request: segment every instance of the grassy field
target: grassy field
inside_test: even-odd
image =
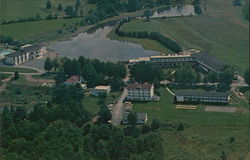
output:
[[[66,29],[67,27],[75,25],[75,23],[79,23],[82,18],[73,18],[71,19],[66,19],[46,20],[32,22],[18,23],[17,23],[2,25],[0,26],[1,28],[0,29],[3,34],[15,38],[15,40],[22,40],[26,38],[26,39],[36,35],[39,35],[51,32],[57,30],[62,29]]]
[[[58,11],[57,8],[60,3],[65,7],[68,5],[73,5],[75,4],[75,0],[51,0],[52,5],[52,9],[46,9],[46,2],[48,1],[42,0],[21,0],[23,1],[17,0],[2,0],[0,1],[1,7],[1,12],[0,17],[1,21],[0,22],[4,21],[17,20],[23,18],[35,17],[37,13],[38,14],[39,14],[42,19],[45,19],[48,15],[49,14],[56,14],[60,17],[66,16],[65,15],[65,14],[62,9],[62,11]],[[82,8],[84,12],[84,16],[85,15],[87,14],[89,9],[93,8],[93,6],[89,5],[87,5],[87,0],[81,0],[82,4],[80,8]]]
[[[176,40],[179,43],[185,48],[195,48],[201,50],[205,50],[209,49],[211,54],[215,55],[232,65],[242,73],[245,70],[249,63],[249,29],[248,22],[242,19],[241,14],[241,9],[238,7],[232,6],[232,2],[227,0],[209,0],[207,1],[202,1],[204,6],[206,10],[202,16],[180,17],[176,18],[154,19],[149,20],[151,21],[139,20],[135,20],[125,24],[122,26],[121,30],[130,31],[146,30],[149,31],[157,31]],[[146,43],[138,39],[134,41],[140,41],[144,46],[148,45]],[[156,47],[152,47],[148,47],[153,49]],[[163,49],[158,49],[160,52]],[[152,42],[153,45],[156,42]]]
[[[0,81],[7,78],[11,76],[12,75],[8,74],[0,73]]]
[[[45,73],[41,75],[33,75],[32,78],[37,79],[54,79],[56,76],[56,74]]]
[[[137,112],[147,112],[149,120],[148,123],[154,118],[160,119],[162,123],[167,122],[181,122],[186,124],[184,131],[180,132],[162,128],[161,132],[165,140],[165,160],[219,160],[223,150],[225,152],[229,160],[237,160],[241,158],[245,159],[250,143],[248,138],[250,133],[249,128],[249,115],[246,113],[226,113],[204,112],[204,106],[199,106],[198,110],[184,110],[176,109],[173,103],[174,97],[168,93],[165,88],[159,88],[161,98],[159,102],[139,103],[133,103],[133,110]],[[231,143],[229,141],[230,137],[234,137],[235,141]]]
[[[34,104],[41,103],[45,103],[45,101],[49,100],[50,96],[49,95],[49,88],[38,85],[32,83],[28,83],[25,79],[24,76],[20,75],[20,77],[18,80],[14,80],[7,82],[7,87],[5,91],[1,93],[0,99],[0,103],[5,103],[15,105],[24,105],[28,108],[32,108]]]
[[[13,72],[18,71],[20,73],[37,73],[37,71],[32,69],[26,68],[11,67],[6,67],[0,66],[0,72]]]

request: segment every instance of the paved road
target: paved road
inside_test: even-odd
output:
[[[236,96],[243,101],[243,102],[248,103],[248,98],[244,96],[240,96],[238,92],[237,92],[234,90],[238,87],[243,87],[248,86],[245,82],[243,77],[239,76],[238,75],[238,80],[237,81],[232,83],[231,86],[231,90],[235,96]]]
[[[115,125],[119,125],[122,119],[123,109],[123,100],[127,97],[128,91],[125,87],[122,94],[120,97],[117,102],[113,107],[112,112],[112,117],[111,124]],[[128,82],[130,76],[128,67],[126,64],[126,70],[127,74],[126,76],[123,80],[125,84]]]

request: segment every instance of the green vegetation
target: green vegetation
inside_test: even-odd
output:
[[[32,69],[26,68],[11,67],[7,67],[3,66],[5,67],[1,66],[0,68],[0,72],[13,72],[18,71],[20,73],[37,73],[37,71]]]
[[[26,105],[27,109],[29,109],[33,107],[35,103],[45,103],[45,101],[49,100],[48,93],[48,88],[33,84],[34,83],[29,83],[25,80],[24,76],[20,75],[19,74],[19,78],[16,80],[14,80],[7,82],[7,88],[1,94],[0,99],[0,103],[5,103],[10,104],[15,106]]]
[[[240,8],[233,7],[230,1],[224,0],[218,0],[214,1],[208,0],[210,1],[201,1],[206,8],[205,12],[201,16],[181,17],[176,18],[154,19],[150,19],[149,21],[141,20],[135,20],[124,24],[121,28],[121,30],[126,31],[146,31],[151,32],[156,31],[173,39],[183,46],[185,48],[195,48],[201,50],[205,50],[209,49],[211,54],[213,54],[227,62],[238,70],[241,74],[248,64],[249,54],[249,44],[248,40],[249,31],[248,22],[244,20],[239,17],[241,11]],[[136,41],[143,44],[146,46],[144,41],[137,39]],[[156,48],[154,44],[152,49]],[[123,40],[127,40],[125,37]],[[127,39],[131,41],[131,38]],[[155,41],[151,42],[155,44]],[[161,51],[165,49],[159,49]],[[163,53],[169,54],[169,53],[164,52]]]
[[[152,120],[156,118],[161,121],[161,132],[165,140],[165,150],[164,159],[167,160],[186,159],[195,160],[204,159],[215,160],[219,159],[222,151],[224,151],[229,159],[234,159],[245,158],[247,154],[248,148],[250,145],[248,138],[249,132],[248,127],[249,123],[248,118],[248,113],[228,113],[204,112],[204,106],[199,106],[197,110],[183,110],[175,108],[174,97],[164,88],[160,88],[159,90],[161,97],[160,102],[136,103],[133,104],[133,110],[136,112],[144,112],[148,113],[149,121],[150,124]],[[184,124],[184,130],[181,132],[172,132],[170,126],[175,126],[180,122]],[[229,141],[230,137],[235,137],[235,142],[231,143]],[[238,105],[235,107],[239,107],[239,103]]]
[[[7,78],[11,76],[11,74],[0,73],[0,81]]]
[[[40,75],[32,75],[32,78],[37,79],[54,79],[56,75],[54,74],[46,73],[44,73]]]

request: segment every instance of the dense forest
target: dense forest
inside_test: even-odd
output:
[[[126,75],[126,69],[124,64],[122,63],[103,62],[97,59],[87,59],[81,56],[77,59],[72,59],[72,60],[66,57],[63,57],[59,59],[56,59],[52,60],[49,58],[46,59],[44,69],[50,72],[51,71],[55,71],[57,72],[57,76],[55,78],[57,84],[63,83],[69,76],[74,75],[80,75],[85,78],[84,79],[85,83],[87,83],[88,87],[93,87],[97,85],[111,85],[113,91],[119,90],[123,85],[124,85],[122,80]]]
[[[150,160],[161,160],[163,152],[163,142],[161,136],[157,131],[157,127],[154,122],[151,126],[137,126],[129,125],[123,128],[118,128],[114,127],[107,122],[111,119],[110,114],[104,114],[110,110],[105,109],[101,109],[99,113],[99,117],[96,123],[90,122],[92,115],[84,107],[82,103],[84,99],[83,91],[79,85],[65,86],[59,85],[51,90],[51,101],[43,104],[37,104],[29,113],[25,106],[9,107],[5,107],[1,116],[1,144],[3,148],[4,159],[9,160],[68,160],[125,160],[129,159],[137,160],[141,159]]]

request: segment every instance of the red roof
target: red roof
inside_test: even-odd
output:
[[[74,76],[72,76],[64,82],[68,83],[72,83],[70,84],[76,83],[80,81],[80,76],[76,75]]]
[[[134,84],[128,84],[127,87],[128,90],[137,89],[147,90],[151,90],[152,84],[147,83],[141,84],[136,83]]]

